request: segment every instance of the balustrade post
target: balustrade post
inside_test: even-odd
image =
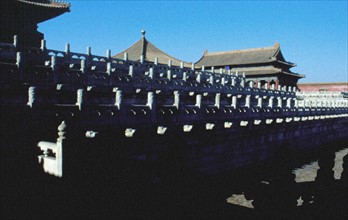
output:
[[[106,54],[108,60],[112,59],[111,58],[111,49],[107,49]]]
[[[30,88],[29,86],[28,93],[28,100],[27,105],[30,106],[31,109],[34,105],[34,103],[36,103],[37,88],[33,86],[31,86]]]
[[[182,80],[186,82],[187,80],[187,72],[183,72]]]
[[[201,83],[201,73],[198,73],[196,77],[196,81],[199,83]]]
[[[84,100],[84,89],[78,89],[77,92],[77,100],[76,104],[78,107],[81,112],[84,102],[83,104]]]
[[[231,85],[234,86],[236,86],[236,78],[234,77],[232,77],[231,81]]]
[[[272,96],[270,96],[269,99],[268,107],[273,108],[273,101],[274,97]]]
[[[154,71],[153,67],[150,67],[149,70],[149,77],[152,79],[154,79]]]
[[[91,59],[92,61],[91,57],[92,55],[91,48],[89,45],[86,50],[86,55],[87,55],[86,59],[87,65],[90,65],[91,63]]]
[[[275,90],[275,84],[271,84],[271,90]]]
[[[14,35],[13,41],[13,45],[17,50],[19,45],[18,35]]]
[[[23,63],[22,52],[17,52],[16,55],[16,65],[18,69],[22,69]]]
[[[237,96],[232,96],[232,101],[231,105],[235,110],[237,107]]]
[[[201,108],[202,96],[202,94],[197,94],[196,97],[196,102],[195,106],[198,106],[196,107]]]
[[[54,70],[54,73],[57,69],[56,70],[57,59],[56,55],[52,55],[54,56],[51,56],[51,68],[53,72]]]
[[[219,109],[220,109],[221,103],[221,94],[219,93],[218,92],[215,96],[215,106]]]
[[[129,65],[129,74],[132,78],[133,76],[134,73],[133,72],[133,65]]]
[[[245,98],[245,106],[243,107],[250,108],[250,103],[251,95],[246,95]]]
[[[41,45],[40,48],[42,52],[45,52],[46,50],[46,40],[42,39],[41,41]]]
[[[147,94],[147,107],[148,105],[151,111],[151,121],[154,122],[156,121],[156,112],[155,93],[153,91],[149,91]]]
[[[224,87],[226,83],[225,81],[225,79],[224,75],[221,79],[221,83]]]
[[[269,83],[265,83],[264,88],[265,86],[265,90],[269,90]]]
[[[184,62],[180,62],[180,68],[183,69],[184,67]]]
[[[88,80],[88,74],[86,66],[86,60],[81,60],[80,70],[82,74],[83,82],[85,82],[85,84]]]
[[[154,106],[154,93],[153,91],[149,91],[147,94],[147,104],[145,105],[150,106],[148,107],[152,110]]]
[[[122,90],[116,89],[115,100],[115,107],[116,105],[119,110],[121,109],[122,99]]]
[[[212,86],[214,83],[214,76],[212,75],[211,74],[209,78],[209,82]]]
[[[66,121],[62,121],[60,125],[58,127],[58,136],[56,144],[57,144],[56,157],[56,173],[55,175],[59,177],[62,177],[64,172],[63,171],[63,150],[66,151],[66,149],[63,149],[63,145],[65,142],[67,134],[66,135],[67,126],[65,122]],[[64,146],[65,148],[65,145]]]
[[[291,99],[293,98],[287,98],[287,102],[286,106],[287,108],[291,108],[292,107],[291,104]]]
[[[180,95],[179,91],[174,91],[174,104],[173,105],[178,109],[179,109],[180,99]]]
[[[52,55],[54,56],[51,56],[51,67],[53,74],[54,82],[57,83],[59,79],[59,77],[57,67],[57,59],[56,55]]]
[[[281,97],[277,97],[277,106],[278,108],[282,108],[282,98]]]
[[[192,62],[191,69],[192,70],[194,71],[195,69],[195,64],[193,63]]]
[[[124,61],[128,61],[128,53],[126,51],[124,54]]]
[[[112,63],[111,62],[107,62],[107,70],[106,71],[109,76],[111,75],[112,69]]]
[[[167,71],[167,77],[169,80],[170,82],[172,79],[172,70],[169,68]]]
[[[66,43],[65,47],[65,51],[66,55],[69,55],[70,53],[70,44],[68,43]]]
[[[91,56],[92,55],[91,51],[91,47],[89,45],[86,49],[86,54],[87,56]]]
[[[245,86],[245,78],[243,77],[239,78],[241,79],[240,84],[240,85],[243,89]]]
[[[260,96],[261,97],[258,97],[257,107],[260,108],[262,108],[262,99],[264,99]]]

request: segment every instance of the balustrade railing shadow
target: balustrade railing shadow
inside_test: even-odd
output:
[[[91,149],[91,155],[103,158],[95,163],[88,166],[83,166],[86,170],[69,179],[62,179],[47,175],[42,172],[30,171],[33,166],[39,169],[37,165],[31,163],[31,168],[20,170],[14,168],[19,161],[6,160],[2,162],[1,195],[1,216],[7,218],[100,218],[137,219],[267,219],[341,219],[347,218],[347,196],[348,156],[343,157],[343,169],[340,179],[334,179],[332,168],[334,164],[335,154],[331,151],[322,151],[318,160],[319,169],[313,182],[296,182],[293,171],[299,161],[290,160],[290,157],[281,157],[276,161],[266,167],[259,167],[241,170],[230,175],[210,176],[190,172],[183,166],[169,171],[166,167],[162,167],[157,174],[141,173],[141,171],[150,170],[159,164],[145,164],[119,160],[110,167],[110,158],[116,161],[114,156],[106,146],[114,145],[101,137],[96,140],[98,145],[107,149],[93,151],[93,144],[84,143],[84,147]],[[252,200],[252,209],[225,202],[227,197],[231,196],[232,192],[242,192],[247,200]],[[148,176],[153,176],[153,181],[139,181],[139,175]],[[129,178],[132,169],[139,171]],[[156,177],[160,172],[165,172],[162,176]],[[116,169],[116,167],[126,167],[127,169]],[[37,152],[32,152],[32,157],[36,156]],[[105,155],[95,155],[99,152]]]

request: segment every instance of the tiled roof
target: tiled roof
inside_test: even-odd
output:
[[[158,48],[145,38],[144,34],[143,33],[143,37],[130,47],[127,49],[113,56],[115,58],[124,59],[124,55],[127,51],[129,61],[130,60],[139,61],[142,54],[144,55],[145,61],[151,62],[155,62],[155,58],[159,59],[158,60],[158,63],[163,64],[168,64],[168,60],[172,60],[172,65],[175,66],[180,66],[181,62],[184,62],[184,66],[187,67],[191,67],[192,63],[183,61],[173,57],[164,52]]]
[[[226,66],[237,65],[254,64],[269,63],[278,60],[285,63],[289,65],[294,65],[294,64],[286,62],[283,57],[281,53],[279,44],[277,43],[273,46],[261,48],[246,49],[242,50],[237,50],[221,52],[205,52],[203,56],[196,64],[196,66]]]

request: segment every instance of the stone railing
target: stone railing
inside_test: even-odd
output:
[[[177,124],[183,126],[183,130],[189,132],[194,124],[201,123],[205,124],[207,129],[212,129],[215,125],[220,124],[227,128],[234,124],[242,126],[278,123],[297,121],[316,120],[337,117],[347,117],[347,98],[335,93],[326,93],[314,94],[297,92],[296,87],[268,85],[261,86],[261,83],[246,82],[245,75],[222,70],[215,72],[215,70],[207,71],[204,67],[200,70],[184,67],[183,63],[179,66],[173,66],[170,59],[168,65],[140,61],[130,61],[126,53],[123,59],[116,59],[111,57],[111,51],[107,50],[106,56],[93,55],[89,46],[85,54],[70,52],[70,44],[66,45],[65,51],[60,51],[47,49],[44,39],[40,48],[28,48],[22,49],[17,47],[17,36],[12,44],[0,44],[0,53],[2,77],[1,82],[21,82],[21,86],[27,90],[27,94],[21,94],[25,98],[3,99],[2,103],[10,102],[19,105],[23,104],[32,108],[40,108],[40,106],[50,106],[69,115],[75,115],[79,113],[118,118],[117,124],[127,126],[132,125],[130,132],[138,124],[150,123],[155,124],[162,128],[158,133],[162,133],[169,124]],[[27,100],[25,103],[17,100]]]

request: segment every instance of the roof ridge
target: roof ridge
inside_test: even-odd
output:
[[[217,55],[221,55],[235,53],[241,53],[245,52],[258,51],[272,49],[278,49],[278,47],[274,45],[272,46],[271,46],[259,48],[242,49],[238,50],[223,51],[213,52],[208,52],[204,53],[204,56]]]

